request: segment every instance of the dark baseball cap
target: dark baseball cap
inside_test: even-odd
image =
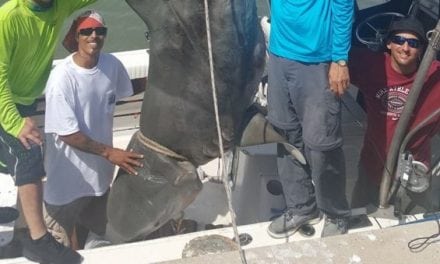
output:
[[[413,17],[404,17],[404,18],[392,22],[389,29],[388,38],[389,38],[398,33],[408,32],[414,34],[424,43],[428,42],[427,41],[424,28],[421,22],[415,18]]]

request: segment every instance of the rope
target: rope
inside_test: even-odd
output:
[[[362,122],[358,120],[356,116],[347,104],[341,98],[341,102],[342,104],[350,115],[352,116],[356,125],[362,129],[365,134],[366,132],[366,128],[362,123]],[[381,161],[381,165],[385,168],[383,169],[387,169],[385,165],[385,157],[382,157],[380,152],[378,146],[375,141],[374,141],[370,138],[366,138],[368,141],[372,146],[375,153],[380,160]],[[388,169],[388,173],[390,173]]]
[[[237,243],[240,256],[242,263],[246,264],[247,263],[245,255],[243,250],[242,250],[236,223],[236,218],[232,203],[231,192],[231,188],[228,182],[226,172],[226,162],[223,149],[223,144],[218,108],[215,80],[213,60],[211,35],[210,26],[209,9],[207,0],[204,0],[205,14],[205,19],[207,34],[208,53],[210,70],[211,84],[213,100],[216,122],[218,138],[220,155],[222,164],[222,175],[223,183],[227,196],[229,211],[231,216],[231,220],[234,233],[235,240]]]
[[[137,139],[145,146],[153,150],[154,151],[164,155],[167,156],[180,160],[184,161],[187,160],[184,156],[178,154],[164,146],[150,139],[143,135],[141,131],[137,131],[139,132],[136,132]]]
[[[421,237],[413,239],[407,243],[409,244],[407,245],[411,252],[415,253],[419,253],[425,249],[430,245],[437,242],[439,240],[435,239],[440,236],[440,218],[439,214],[436,214],[436,219],[435,219],[438,229],[437,233],[435,233],[429,236],[425,237]]]

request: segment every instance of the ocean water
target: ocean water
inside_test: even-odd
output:
[[[96,3],[86,8],[89,9],[95,9],[103,16],[107,26],[109,29],[107,38],[104,47],[104,51],[109,52],[124,51],[128,50],[141,49],[148,47],[145,35],[147,28],[144,23],[132,9],[128,5],[124,0],[100,0]],[[259,15],[268,13],[268,0],[257,0]],[[77,12],[69,19],[65,23],[60,36],[60,42],[64,36],[71,24],[73,19],[82,11]],[[59,43],[55,54],[55,58],[62,58],[69,54],[67,52]],[[0,0],[0,5],[8,1],[6,0]]]

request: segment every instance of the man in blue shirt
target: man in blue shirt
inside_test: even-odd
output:
[[[346,63],[350,46],[353,15],[353,0],[271,0],[271,32],[269,42],[268,87],[268,119],[280,133],[284,135],[291,144],[304,152],[308,164],[304,166],[294,159],[282,148],[279,152],[277,160],[279,174],[285,196],[287,209],[285,213],[273,221],[267,231],[272,237],[279,238],[294,234],[303,224],[319,222],[321,212],[327,216],[322,236],[347,233],[347,218],[350,212],[345,193],[345,166],[342,146],[340,97],[349,86],[349,72]]]

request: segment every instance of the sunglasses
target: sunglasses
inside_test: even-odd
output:
[[[396,44],[399,45],[404,45],[405,42],[407,42],[410,47],[413,48],[418,48],[422,45],[421,44],[420,40],[419,40],[415,38],[406,38],[401,36],[395,35],[396,36],[392,36],[390,40],[391,40],[391,42]]]
[[[79,34],[85,36],[89,36],[95,31],[97,36],[106,36],[107,32],[107,28],[105,27],[98,27],[94,28],[84,28],[79,30]]]

